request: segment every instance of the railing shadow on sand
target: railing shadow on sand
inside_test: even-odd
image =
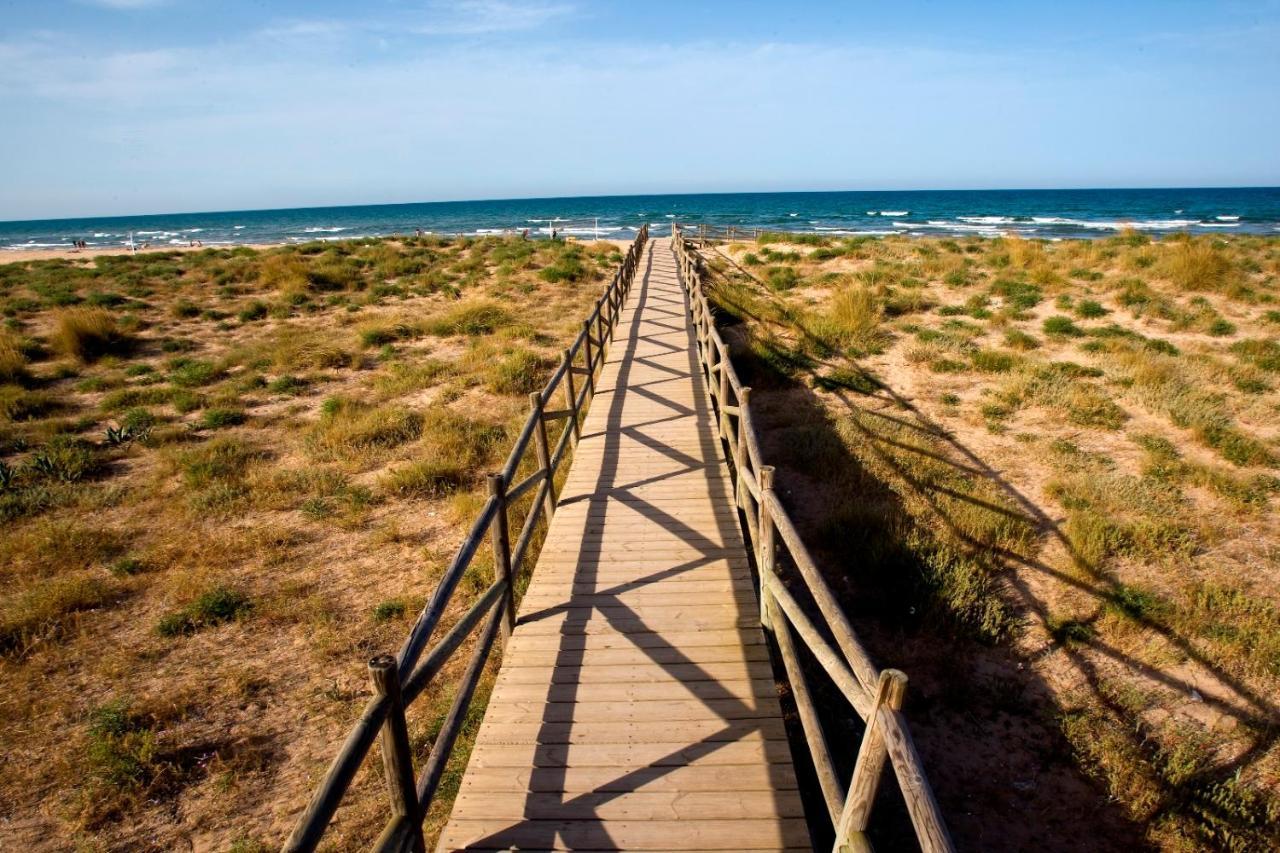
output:
[[[953,844],[901,710],[907,681],[906,674],[894,669],[877,670],[816,565],[773,484],[774,468],[764,463],[750,409],[750,388],[742,384],[730,359],[729,347],[717,329],[703,283],[702,264],[691,248],[705,239],[701,230],[689,236],[675,224],[673,241],[682,282],[689,296],[701,367],[718,414],[719,430],[734,477],[737,503],[744,513],[760,579],[761,623],[777,642],[835,838],[835,850],[852,852],[871,849],[865,836],[885,762],[891,765],[922,851],[952,851]],[[848,786],[836,773],[836,763],[797,650],[797,637],[866,726]],[[780,557],[788,553],[822,619],[817,625],[779,577]]]

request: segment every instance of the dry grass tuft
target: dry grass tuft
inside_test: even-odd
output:
[[[134,343],[132,337],[124,333],[118,326],[113,316],[103,309],[85,308],[72,308],[60,312],[55,319],[54,344],[59,351],[84,363],[91,362],[108,355],[126,355]]]

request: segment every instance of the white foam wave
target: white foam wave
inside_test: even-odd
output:
[[[234,225],[233,228],[235,230],[241,230],[245,228],[247,226],[241,225]]]
[[[1017,221],[1015,218],[1006,216],[959,216],[958,219],[963,222],[975,224],[995,225],[996,224],[1011,224]]]
[[[1240,215],[1219,215],[1215,217],[1218,221],[1227,222],[1236,222],[1240,219]]]
[[[1200,222],[1197,226],[1204,228],[1232,228],[1239,227],[1240,223],[1238,222]]]
[[[880,211],[879,215],[887,217],[898,217],[910,215],[910,210],[893,211],[889,211]]]
[[[1119,231],[1128,228],[1139,230],[1174,230],[1200,224],[1199,220],[1183,219],[1114,221],[1102,220],[1084,220],[1062,217],[1032,217],[1032,221],[1036,224],[1069,226],[1086,229]]]
[[[336,226],[332,227],[307,227],[302,229],[303,233],[335,233],[349,230],[349,227],[341,227]]]

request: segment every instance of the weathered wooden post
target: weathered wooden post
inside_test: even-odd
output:
[[[551,468],[550,451],[544,412],[544,406],[540,392],[532,392],[529,396],[530,405],[536,419],[536,424],[534,432],[536,458],[540,467],[545,473],[547,488],[545,495],[544,509],[549,523],[555,511],[556,501],[554,478],[555,473]]]
[[[749,385],[741,388],[738,403],[737,461],[737,498],[738,506],[743,509],[748,509],[748,491],[742,479],[751,471],[748,451],[747,432],[747,413],[751,391]]]
[[[875,699],[866,719],[866,726],[846,799],[836,830],[836,851],[840,851],[844,845],[857,845],[857,841],[850,842],[850,838],[866,831],[887,753],[878,714],[883,706],[900,711],[908,681],[907,676],[899,670],[885,668],[880,674]]]
[[[488,475],[489,494],[496,499],[495,516],[490,528],[494,566],[495,580],[502,579],[507,583],[503,608],[505,612],[501,628],[504,644],[509,639],[515,623],[514,590],[514,582],[510,557],[510,548],[506,493],[506,485],[503,475],[499,473],[492,473]]]
[[[776,573],[776,535],[769,508],[767,496],[773,490],[775,467],[770,465],[761,465],[758,474],[759,499],[758,504],[759,515],[758,519],[759,539],[757,561],[761,585],[760,597],[761,611],[760,617],[762,627],[769,632],[773,630],[772,621],[766,604],[768,583]]]
[[[384,697],[389,703],[388,714],[381,733],[381,749],[386,782],[392,811],[397,818],[412,822],[410,836],[413,842],[413,850],[419,853],[425,849],[420,822],[419,808],[396,659],[393,655],[383,654],[370,659],[368,666],[374,688],[379,697]]]
[[[563,356],[563,362],[565,366],[564,376],[570,424],[574,437],[574,443],[580,440],[581,434],[578,416],[577,397],[573,375],[573,362],[571,349],[565,349]]]
[[[585,381],[587,389],[587,401],[594,397],[593,352],[591,320],[583,320],[583,338],[585,370]]]

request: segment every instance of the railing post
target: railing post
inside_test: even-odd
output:
[[[886,669],[880,673],[876,697],[866,720],[866,725],[845,803],[836,830],[836,840],[834,851],[838,853],[854,833],[861,833],[866,830],[887,754],[887,750],[879,722],[879,713],[882,707],[901,710],[908,679],[900,670]]]
[[[556,500],[554,478],[555,472],[551,469],[550,450],[544,414],[544,405],[540,392],[531,392],[529,398],[532,412],[537,421],[534,433],[536,457],[540,468],[545,472],[547,487],[545,495],[544,509],[549,523],[555,512]]]
[[[504,615],[501,628],[504,644],[509,640],[515,624],[514,581],[511,563],[506,493],[506,485],[503,475],[499,473],[490,473],[488,477],[489,492],[496,500],[495,517],[490,529],[493,554],[495,580],[501,579],[506,582],[507,587],[504,597]]]
[[[412,821],[411,832],[413,850],[419,853],[425,849],[421,828],[419,808],[396,659],[391,655],[383,654],[370,659],[368,666],[374,688],[378,695],[386,698],[389,704],[388,715],[381,733],[381,749],[386,782],[392,811],[398,819]]]
[[[603,299],[598,301],[596,305],[597,321],[597,339],[601,363],[603,366],[603,357],[606,335],[606,319],[602,309]]]
[[[591,320],[583,320],[584,361],[585,365],[585,380],[588,391],[587,401],[594,397],[594,386],[593,353]]]
[[[747,444],[746,421],[751,389],[748,385],[741,388],[738,403],[739,412],[737,424],[738,428],[736,445],[737,449],[737,501],[739,508],[748,509],[747,490],[743,482],[743,477],[751,470]]]
[[[730,385],[728,371],[729,365],[725,353],[713,342],[712,347],[717,351],[719,370],[719,389],[718,400],[720,407],[720,433],[722,438],[726,440],[730,439],[729,430],[729,415],[725,410],[729,395]]]
[[[575,445],[581,438],[581,431],[578,419],[577,395],[573,375],[572,349],[565,349],[563,356],[563,360],[565,367],[564,375],[567,400],[571,428],[573,432]]]
[[[769,508],[767,496],[773,489],[775,469],[772,465],[762,465],[758,471],[759,509],[758,521],[759,537],[757,563],[761,584],[760,599],[761,609],[760,618],[762,627],[769,632],[773,630],[771,616],[765,604],[767,595],[766,589],[771,579],[776,573],[776,535]]]

